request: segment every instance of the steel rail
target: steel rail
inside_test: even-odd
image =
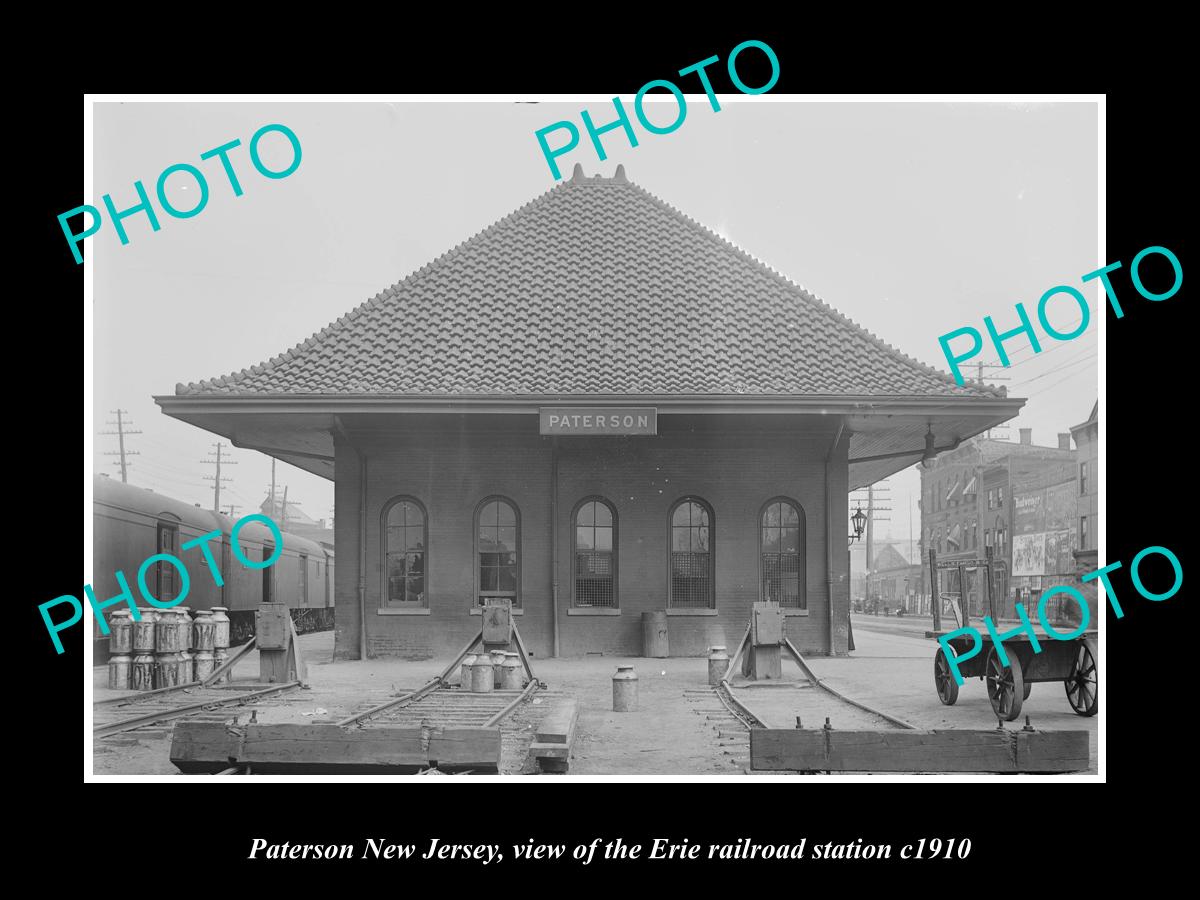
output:
[[[222,708],[227,706],[242,705],[265,696],[290,690],[300,686],[299,680],[276,685],[257,691],[231,696],[225,699],[207,700],[165,710],[157,711],[93,727],[93,738],[101,738],[148,724],[172,720],[203,710]]]
[[[732,688],[727,681],[723,679],[715,690],[718,697],[726,708],[749,730],[755,728],[767,728],[766,723],[734,695]]]
[[[499,711],[486,720],[481,727],[491,727],[496,725],[511,713],[516,707],[529,698],[538,690],[541,685],[536,679],[530,681],[521,694]]]
[[[390,708],[416,701],[444,685],[446,679],[476,645],[482,641],[483,634],[482,629],[443,671],[421,687],[399,697],[390,699],[367,710],[344,718],[334,723],[340,726],[361,725],[367,720]]]
[[[784,643],[802,670],[815,687],[822,689],[839,699],[862,710],[880,717],[889,722],[903,729],[912,730],[917,730],[915,726],[899,718],[878,710],[845,695],[830,686],[812,672],[803,657],[789,639],[785,638]]]

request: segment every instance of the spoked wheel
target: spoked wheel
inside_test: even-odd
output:
[[[1096,660],[1097,653],[1094,641],[1089,637],[1078,643],[1078,650],[1072,672],[1064,682],[1069,703],[1078,715],[1088,717],[1095,716],[1098,711],[1098,670]]]
[[[939,648],[935,656],[934,675],[936,688],[939,698],[944,705],[954,705],[958,698],[959,692],[959,686],[953,676],[944,648]]]
[[[989,654],[986,666],[986,681],[989,698],[993,709],[997,717],[1006,721],[1013,721],[1019,716],[1025,694],[1022,666],[1015,652],[1008,651],[1009,666],[1002,666],[994,647]]]
[[[1023,700],[1027,700],[1031,693],[1032,686],[1032,682],[1024,681],[1023,696]]]

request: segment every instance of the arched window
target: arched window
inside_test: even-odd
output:
[[[996,554],[1002,555],[1006,552],[1007,532],[1003,519],[999,516],[996,517]]]
[[[427,566],[427,517],[423,506],[412,497],[398,497],[388,502],[383,509],[383,522],[384,586],[381,603],[385,607],[428,607],[428,600],[426,580]]]
[[[488,597],[510,598],[513,608],[520,608],[520,583],[519,554],[520,550],[519,517],[516,506],[504,498],[493,497],[481,502],[476,514],[477,605],[482,606]]]
[[[713,517],[711,509],[702,499],[689,497],[678,501],[672,509],[670,517],[670,563],[669,606],[680,608],[715,608],[714,588]]]
[[[761,597],[763,601],[775,602],[786,608],[807,609],[805,582],[805,517],[799,505],[785,498],[775,498],[768,502],[761,515]]]
[[[615,511],[607,501],[599,498],[587,498],[577,506],[574,516],[574,605],[580,607],[617,608],[617,523]]]

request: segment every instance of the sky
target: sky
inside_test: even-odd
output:
[[[603,136],[608,159],[600,163],[579,121],[585,107],[598,125],[613,119],[612,101],[593,98],[572,102],[98,103],[94,109],[93,206],[107,193],[119,211],[138,203],[133,182],[140,179],[152,197],[159,174],[173,163],[191,163],[205,173],[210,191],[207,207],[190,219],[171,219],[154,200],[162,229],[154,233],[144,213],[123,220],[130,242],[122,247],[109,220],[84,246],[94,265],[93,469],[118,478],[111,410],[129,410],[130,482],[211,508],[213,466],[204,463],[218,437],[162,414],[151,397],[174,393],[175,385],[235,372],[279,354],[555,185],[534,133],[560,120],[572,120],[584,134],[579,147],[557,159],[565,177],[577,161],[587,174],[611,175],[620,163],[631,180],[747,251],[909,356],[948,372],[937,337],[991,315],[1001,329],[1015,326],[1017,301],[1034,317],[1040,295],[1057,284],[1078,287],[1089,300],[1093,320],[1084,335],[1064,343],[1047,337],[1035,355],[1024,337],[1006,343],[1013,366],[987,369],[985,379],[1030,400],[1009,429],[1032,428],[1034,443],[1055,446],[1057,434],[1086,419],[1097,394],[1097,281],[1084,289],[1080,277],[1110,261],[1097,258],[1097,115],[1095,103],[812,103],[771,96],[722,97],[716,113],[702,94],[688,99],[688,115],[675,133],[652,136],[635,124],[640,145],[630,148],[620,129]],[[302,144],[301,165],[287,178],[266,179],[252,167],[246,146],[257,129],[272,122],[289,126]],[[236,504],[238,517],[257,510],[271,482],[269,457],[233,448],[220,505]],[[275,482],[315,520],[333,516],[333,483],[279,462]],[[888,479],[892,522],[879,522],[877,536],[907,538],[909,502],[919,531],[919,477],[913,467]],[[230,157],[245,193],[235,197],[217,159],[200,161],[200,154],[238,138]],[[184,173],[166,180],[167,198],[180,210],[195,206],[198,186]],[[282,170],[292,158],[286,139],[271,133],[260,144],[264,165]],[[1063,333],[1080,320],[1074,305],[1056,300],[1049,319]],[[665,125],[674,116],[674,100],[649,115]],[[987,346],[978,360],[997,362]]]

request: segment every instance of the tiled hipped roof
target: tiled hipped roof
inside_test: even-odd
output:
[[[576,175],[361,305],[309,339],[269,361],[234,374],[175,388],[178,395],[690,395],[1004,396],[1000,390],[971,384],[960,388],[946,375],[907,357],[842,316],[824,302],[626,179],[621,166],[613,178],[586,178],[577,166]]]

